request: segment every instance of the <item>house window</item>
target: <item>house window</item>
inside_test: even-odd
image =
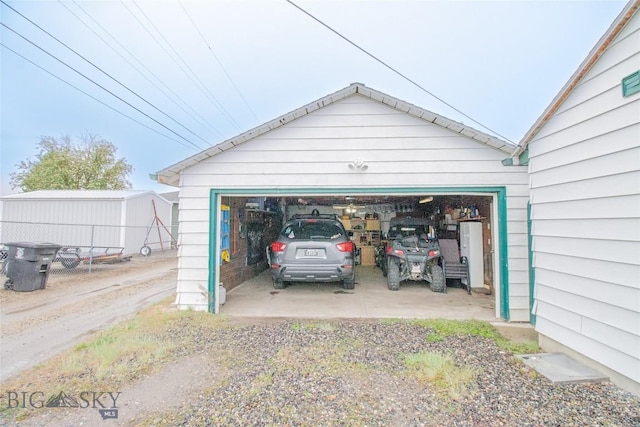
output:
[[[639,92],[640,92],[640,70],[622,79],[622,85],[623,97],[627,97]]]

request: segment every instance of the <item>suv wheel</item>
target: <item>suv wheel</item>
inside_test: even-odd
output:
[[[353,279],[347,280],[343,280],[342,283],[342,287],[347,290],[353,290],[355,287],[355,276]]]
[[[437,265],[432,265],[431,270],[431,276],[432,280],[430,284],[430,289],[434,292],[446,292],[446,282],[443,270],[441,266]]]
[[[389,257],[387,267],[387,275],[388,289],[394,291],[398,291],[399,289],[400,277],[400,273],[399,266],[397,261]]]
[[[281,279],[274,279],[272,280],[273,284],[273,287],[276,289],[285,289],[286,286],[283,280]]]

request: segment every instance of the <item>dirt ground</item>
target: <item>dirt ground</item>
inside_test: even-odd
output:
[[[0,381],[45,360],[54,354],[71,347],[98,331],[134,315],[143,308],[175,293],[177,270],[176,251],[168,251],[147,257],[133,257],[129,262],[94,266],[90,274],[81,274],[81,267],[66,274],[51,274],[45,289],[28,292],[19,292],[7,289],[0,289]],[[6,276],[0,276],[3,284]]]

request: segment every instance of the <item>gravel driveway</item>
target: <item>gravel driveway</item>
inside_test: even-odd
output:
[[[174,361],[121,390],[118,419],[103,421],[95,411],[64,409],[42,411],[19,425],[30,426],[50,425],[275,426],[636,426],[640,425],[640,399],[608,383],[592,384],[554,385],[528,368],[492,339],[463,335],[434,339],[434,331],[425,325],[404,321],[352,320],[228,319],[213,330],[184,318],[184,324],[174,325],[161,333],[164,337],[186,343]],[[472,374],[460,390],[446,384],[446,378],[434,378],[406,363],[409,356],[423,354],[450,355],[456,364],[451,370],[465,369]]]

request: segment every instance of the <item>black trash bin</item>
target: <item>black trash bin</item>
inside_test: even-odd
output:
[[[57,253],[61,246],[56,244],[45,242],[16,242],[5,244],[8,248],[8,256],[6,260],[6,274],[8,279],[5,284],[5,288],[17,291],[31,291],[45,288],[51,265]]]

